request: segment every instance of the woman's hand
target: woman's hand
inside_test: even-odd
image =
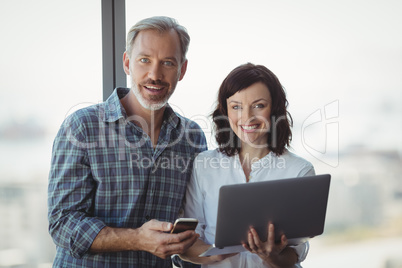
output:
[[[297,255],[292,248],[287,247],[288,243],[285,235],[281,235],[281,240],[279,243],[275,243],[274,225],[271,223],[268,224],[268,236],[266,242],[262,242],[259,237],[255,229],[251,227],[248,234],[248,244],[243,242],[243,246],[252,253],[256,254],[263,260],[269,264],[274,267],[292,267],[297,261]]]

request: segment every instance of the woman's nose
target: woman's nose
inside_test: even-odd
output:
[[[249,123],[253,120],[254,116],[253,111],[250,109],[248,108],[241,110],[242,114],[241,116],[243,124],[247,124]]]

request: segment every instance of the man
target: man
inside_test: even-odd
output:
[[[48,207],[49,231],[57,247],[54,267],[172,267],[170,255],[185,252],[199,237],[193,230],[171,235],[172,223],[180,214],[183,199],[195,155],[206,149],[206,138],[197,124],[175,113],[167,103],[177,84],[184,77],[187,66],[186,54],[190,39],[184,27],[167,17],[153,17],[141,21],[132,27],[128,33],[126,51],[123,56],[124,71],[131,77],[131,89],[117,88],[105,102],[79,110],[65,120],[54,141],[48,191]]]

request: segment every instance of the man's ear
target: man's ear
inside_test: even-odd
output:
[[[188,60],[186,60],[182,65],[181,67],[179,80],[180,82],[183,78],[185,74],[186,73]]]
[[[123,66],[124,72],[128,75],[130,75],[130,59],[128,54],[126,53],[128,52],[124,52],[123,57]]]

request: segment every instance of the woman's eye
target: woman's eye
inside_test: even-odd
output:
[[[257,104],[253,107],[258,108],[263,108],[266,107],[262,104]]]
[[[240,106],[236,105],[234,106],[232,106],[233,111],[234,110],[237,110],[241,108]]]

